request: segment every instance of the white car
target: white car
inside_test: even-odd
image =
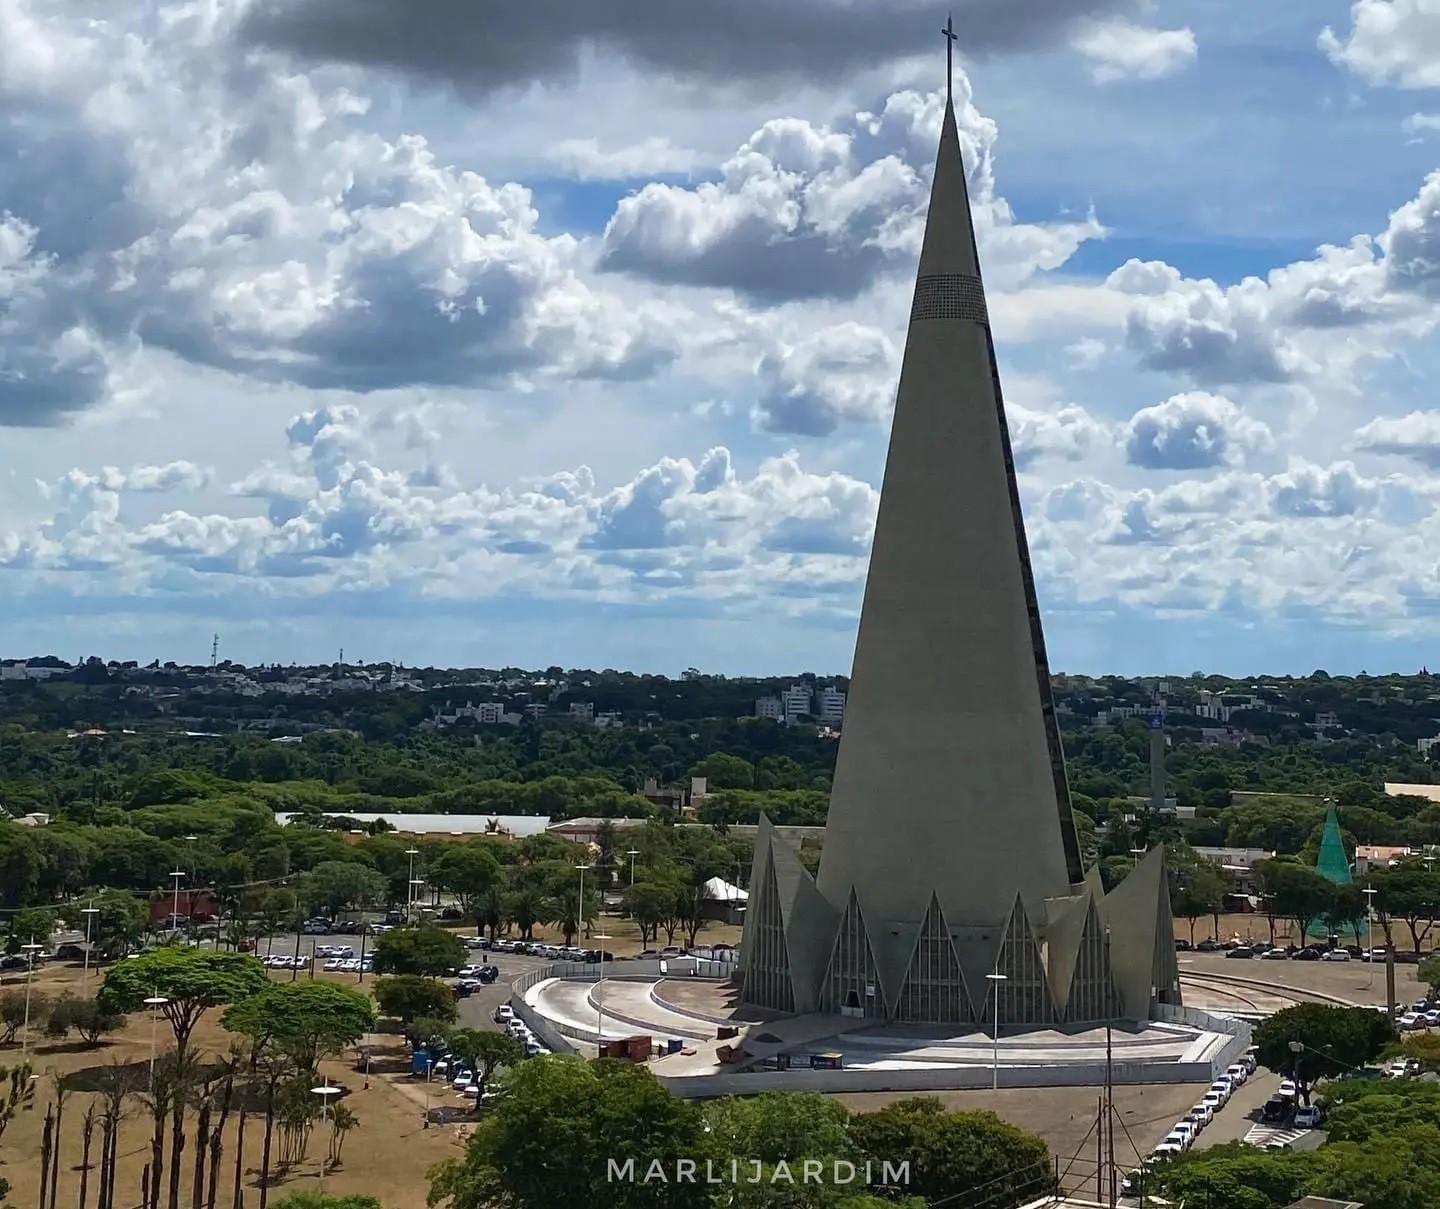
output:
[[[503,1004],[498,1007],[497,1012],[500,1019],[507,1021],[514,1018],[514,1012],[512,1007],[507,1004]]]
[[[1218,1093],[1222,1096],[1222,1102],[1227,1102],[1234,1090],[1233,1085],[1228,1078],[1222,1076],[1214,1081],[1209,1090]]]
[[[1249,1076],[1249,1071],[1242,1063],[1236,1063],[1229,1066],[1225,1073],[1225,1077],[1231,1080],[1232,1084],[1238,1087],[1247,1081]]]
[[[1326,952],[1322,954],[1321,960],[1329,962],[1349,962],[1351,958],[1347,950],[1337,948]]]
[[[1211,1109],[1212,1113],[1217,1112],[1224,1106],[1225,1100],[1224,1096],[1220,1093],[1215,1091],[1208,1091],[1202,1098],[1201,1103],[1205,1105]]]
[[[1277,1094],[1282,1098],[1287,1099],[1294,1099],[1298,1093],[1297,1086],[1293,1080],[1287,1079],[1282,1081]]]
[[[323,963],[323,970],[333,972],[339,970],[342,965],[342,959],[335,957],[331,957]]]
[[[1190,1147],[1192,1139],[1189,1133],[1176,1128],[1171,1131],[1163,1140],[1162,1145],[1168,1144],[1175,1147],[1177,1152],[1182,1152]]]
[[[1400,1016],[1397,1022],[1398,1027],[1403,1030],[1413,1030],[1425,1027],[1425,1022],[1423,1016],[1410,1010]]]
[[[466,1069],[461,1069],[452,1081],[452,1085],[457,1092],[474,1081],[474,1076],[473,1071]]]
[[[1408,1072],[1406,1060],[1401,1059],[1393,1062],[1386,1068],[1385,1073],[1386,1079],[1400,1079],[1405,1077]]]
[[[1193,1107],[1189,1115],[1190,1119],[1196,1123],[1201,1130],[1213,1120],[1214,1107],[1202,1101]]]
[[[1298,1109],[1294,1116],[1294,1124],[1296,1128],[1309,1129],[1318,1127],[1322,1122],[1322,1113],[1318,1106],[1306,1106]]]
[[[1180,1134],[1185,1140],[1185,1145],[1188,1147],[1193,1141],[1199,1131],[1190,1121],[1181,1121],[1172,1128],[1171,1135]]]
[[[1156,1146],[1153,1152],[1153,1157],[1162,1159],[1172,1157],[1183,1153],[1185,1147],[1179,1142],[1168,1137]]]

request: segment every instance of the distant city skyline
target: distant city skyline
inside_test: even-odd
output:
[[[502,6],[459,29],[432,5],[404,20],[386,4],[122,1],[100,15],[77,0],[12,0],[0,13],[8,151],[0,163],[0,596],[10,650],[206,662],[213,631],[245,663],[319,661],[336,649],[418,665],[559,664],[760,674],[779,666],[848,672],[944,91],[938,65],[947,5],[740,0],[673,25],[646,6],[603,6],[557,29],[544,6]],[[1330,0],[1258,10],[1237,0],[1017,0],[1005,5],[956,2],[956,105],[1050,656],[1058,671],[1125,674],[1359,672],[1439,666],[1439,355],[1440,78],[1422,50],[1440,43],[1440,14],[1405,0]]]

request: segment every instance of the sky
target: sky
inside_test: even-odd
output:
[[[382,660],[453,666],[569,666],[759,674],[848,672],[944,94],[944,7],[915,0],[736,0],[701,8],[660,0],[541,0],[483,7],[470,0],[0,0],[0,654],[205,662],[218,632],[221,656],[250,663]],[[1092,674],[1410,671],[1440,662],[1440,404],[1430,386],[1440,367],[1440,5],[1433,0],[1321,0],[1266,6],[1228,0],[957,0],[955,100],[1052,666]]]

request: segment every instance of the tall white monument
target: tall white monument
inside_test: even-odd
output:
[[[1095,872],[1086,877],[1076,834],[952,100],[947,97],[819,873],[814,880],[764,820],[759,831],[743,947],[743,999],[768,1009],[980,1026],[1051,1027],[1147,1017],[1153,1003],[1180,1001],[1162,851],[1151,851],[1126,882],[1105,896]]]

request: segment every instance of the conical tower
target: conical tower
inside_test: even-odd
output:
[[[955,926],[1002,923],[1018,889],[1033,913],[1046,898],[1067,895],[1083,875],[1051,695],[1049,674],[977,252],[953,103],[947,100],[898,393],[819,877],[820,890],[833,902],[853,883],[874,925],[919,924],[934,888],[946,917]]]
[[[792,928],[787,933],[787,958],[795,965],[796,1011],[832,1010],[838,994],[859,1001],[859,1011],[955,1021],[983,1014],[987,971],[1027,978],[999,1000],[1003,1025],[1034,1026],[1057,1020],[1080,1023],[1065,1003],[1054,1003],[1047,964],[1064,961],[1063,987],[1084,984],[1086,1005],[1113,1005],[1108,954],[1090,905],[1078,914],[1074,902],[1087,892],[1066,775],[953,105],[948,90],[817,884],[820,896],[845,935]],[[1074,922],[1052,954],[1047,931],[1061,918]],[[756,908],[747,917],[747,949],[752,928],[769,926]],[[760,845],[773,853],[781,843],[767,828]],[[757,873],[773,859],[757,850]]]

